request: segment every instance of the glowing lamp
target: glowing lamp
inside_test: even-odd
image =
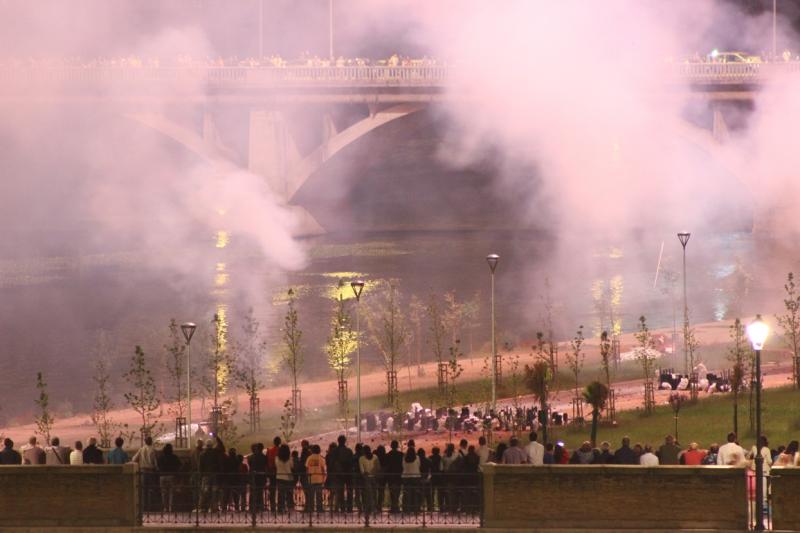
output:
[[[747,326],[747,334],[754,350],[762,350],[769,332],[769,326],[762,320],[761,315],[757,315],[755,321]]]

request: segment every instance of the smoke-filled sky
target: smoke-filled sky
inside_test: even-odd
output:
[[[786,210],[800,199],[794,184],[798,163],[795,132],[800,121],[796,79],[777,79],[748,106],[726,108],[732,126],[723,161],[715,161],[681,137],[671,125],[677,121],[708,122],[709,107],[666,97],[660,88],[673,81],[665,62],[720,48],[761,54],[772,47],[771,0],[576,1],[337,0],[333,2],[334,55],[380,58],[393,54],[439,57],[458,67],[447,90],[458,95],[405,124],[435,124],[436,132],[424,148],[430,164],[448,183],[431,181],[430,194],[441,202],[420,202],[454,225],[465,225],[485,200],[500,208],[479,226],[535,228],[551,235],[549,268],[559,273],[554,289],[567,287],[593,269],[591,254],[581,252],[587,242],[632,240],[638,243],[642,234],[673,239],[676,228],[709,233],[716,227],[740,227],[753,193],[762,212]],[[151,293],[190,293],[202,280],[219,274],[219,260],[198,243],[223,228],[248,245],[270,277],[241,275],[236,296],[257,307],[271,304],[264,288],[281,285],[283,272],[301,269],[308,261],[306,245],[291,237],[297,221],[259,176],[229,165],[210,165],[142,126],[120,119],[130,112],[111,101],[68,106],[0,101],[0,224],[9,229],[0,240],[0,258],[47,257],[101,251],[144,252],[135,265],[152,275]],[[294,59],[304,52],[328,56],[328,0],[74,0],[0,0],[0,63],[7,59],[135,56],[168,59],[181,55],[202,58],[252,57],[259,52],[259,13],[263,12],[263,52]],[[313,191],[303,191],[312,205],[335,196],[340,220],[374,203],[387,201],[380,184],[358,198],[359,206],[346,204],[346,192],[367,173],[350,155],[331,162],[338,179],[317,180]],[[777,47],[799,53],[800,1],[779,0]],[[76,309],[55,297],[42,305],[60,316],[62,330],[114,329],[114,312],[87,326]],[[16,338],[15,352],[50,350],[64,339],[36,340],[33,332],[0,330]],[[247,114],[235,109],[224,111],[231,146],[245,146]],[[178,116],[170,86],[164,86],[160,112]],[[119,304],[141,298],[145,291],[133,282],[117,299]],[[189,306],[187,301],[152,300],[163,314]],[[477,173],[487,194],[454,195],[475,187]],[[32,307],[5,313],[41,319]],[[541,290],[532,280],[520,292],[538,296]],[[735,163],[735,177],[724,166]]]

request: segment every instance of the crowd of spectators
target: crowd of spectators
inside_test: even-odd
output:
[[[170,443],[157,450],[150,436],[131,457],[125,449],[123,438],[117,438],[113,449],[103,453],[95,438],[89,438],[85,448],[79,440],[72,449],[61,445],[56,436],[43,448],[34,436],[17,452],[11,439],[6,438],[0,456],[0,465],[65,465],[137,463],[142,474],[146,510],[168,512],[187,506],[200,511],[254,511],[289,512],[299,508],[311,512],[378,512],[385,508],[391,513],[410,513],[436,509],[446,512],[476,513],[479,507],[480,466],[487,463],[518,465],[608,464],[653,466],[664,465],[725,465],[751,468],[756,454],[761,452],[766,476],[772,466],[799,467],[798,441],[771,450],[765,437],[759,450],[741,448],[734,433],[730,433],[724,445],[711,444],[706,450],[693,441],[682,448],[670,434],[657,449],[649,444],[631,444],[630,437],[624,437],[619,448],[612,450],[608,441],[595,448],[587,441],[571,453],[562,442],[540,444],[537,431],[531,431],[526,445],[515,436],[491,449],[483,435],[474,446],[465,439],[426,451],[409,439],[403,446],[395,439],[388,446],[357,444],[351,450],[343,434],[323,452],[321,447],[303,440],[295,451],[277,436],[270,447],[255,442],[246,456],[224,446],[220,439],[199,439],[190,454],[179,457]],[[186,494],[197,494],[196,501],[186,501]]]

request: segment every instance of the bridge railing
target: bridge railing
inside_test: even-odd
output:
[[[455,68],[441,65],[411,66],[291,66],[281,67],[259,66],[254,67],[240,66],[230,67],[224,66],[138,67],[122,66],[74,67],[0,66],[0,90],[7,88],[50,87],[62,84],[66,87],[89,88],[95,85],[109,84],[135,87],[139,83],[180,85],[202,88],[335,87],[436,87],[444,85]],[[768,63],[677,63],[664,66],[676,82],[701,85],[726,84],[759,84],[768,81],[771,77],[784,74],[800,75],[800,61]]]

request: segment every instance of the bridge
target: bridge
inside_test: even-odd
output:
[[[122,109],[128,118],[156,130],[186,147],[220,171],[244,167],[263,176],[273,191],[285,204],[292,206],[299,188],[328,160],[348,145],[383,125],[421,110],[430,104],[460,96],[453,82],[458,76],[458,68],[438,65],[404,66],[290,66],[282,67],[202,66],[169,67],[74,67],[0,66],[0,103],[49,101],[64,102],[109,102]],[[712,102],[713,125],[711,132],[680,124],[677,128],[678,134],[715,157],[727,131],[723,114],[714,104],[726,100],[747,100],[777,77],[800,76],[800,61],[772,63],[665,63],[664,86],[655,89],[680,97],[697,96]],[[321,107],[342,104],[356,104],[367,110],[346,123],[337,122],[330,112],[322,112],[320,142],[316,148],[301,155],[288,127],[287,107],[318,103]],[[241,155],[226,145],[215,120],[224,105],[245,105],[249,110],[248,151]],[[191,124],[170,119],[163,112],[164,106],[177,107],[189,104],[202,110],[202,119]],[[301,222],[301,234],[312,234],[324,231],[309,213],[294,205]]]

